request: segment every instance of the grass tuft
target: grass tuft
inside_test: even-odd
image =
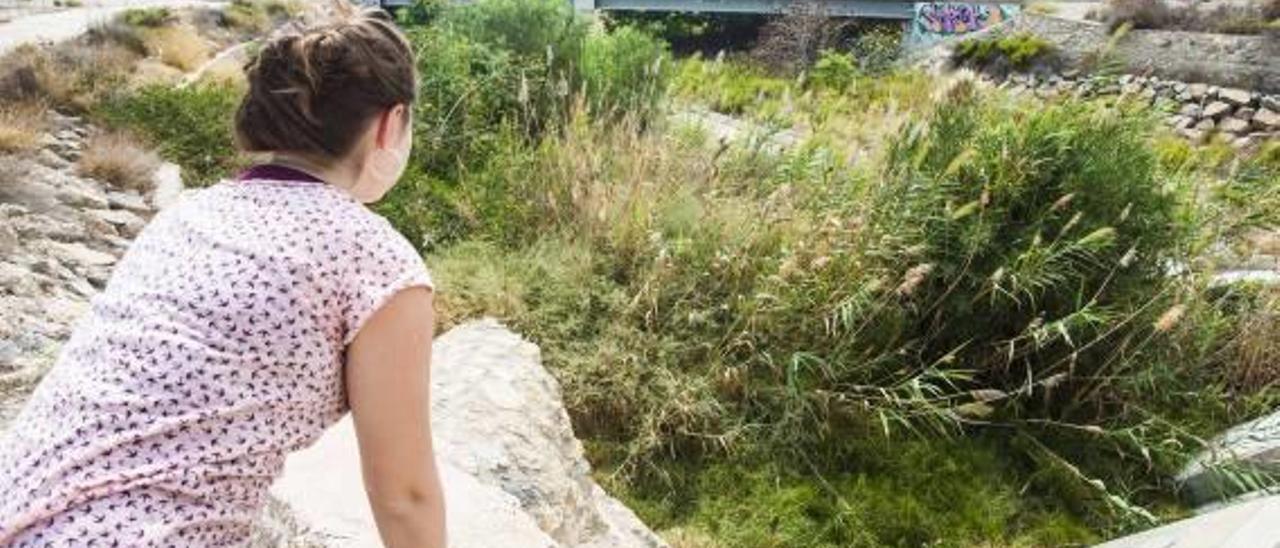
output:
[[[44,128],[44,121],[46,108],[43,104],[34,102],[25,102],[0,106],[0,152],[12,153],[35,149],[38,144]]]
[[[124,133],[114,132],[97,135],[90,139],[77,164],[77,170],[81,175],[96,178],[119,188],[144,192],[150,189],[152,182],[151,177],[159,163],[159,159],[154,153],[138,144],[133,138]]]

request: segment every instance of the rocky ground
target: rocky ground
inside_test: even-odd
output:
[[[90,298],[106,284],[113,266],[133,238],[162,203],[181,191],[181,183],[172,164],[157,170],[153,186],[143,192],[119,189],[97,180],[79,176],[74,167],[92,130],[82,119],[48,111],[46,132],[42,135],[39,149],[26,153],[0,156],[0,424],[12,417],[26,397],[32,383],[51,365],[59,346],[88,305]]]

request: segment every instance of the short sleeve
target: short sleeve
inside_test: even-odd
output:
[[[411,244],[389,225],[364,233],[355,243],[354,260],[349,263],[347,282],[347,300],[344,316],[345,332],[343,336],[343,345],[350,345],[369,318],[398,292],[413,287],[423,287],[434,290],[434,284],[423,260]]]

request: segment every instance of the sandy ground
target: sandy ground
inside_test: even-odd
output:
[[[199,6],[219,6],[226,3],[216,0],[99,0],[79,7],[43,12],[48,7],[37,4],[18,12],[19,16],[0,24],[0,54],[22,44],[33,42],[52,42],[71,38],[87,30],[93,23],[106,20],[119,12],[132,8],[161,6],[176,7]],[[14,11],[14,4],[10,3],[7,7]]]

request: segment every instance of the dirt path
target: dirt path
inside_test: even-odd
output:
[[[0,24],[0,55],[24,43],[59,41],[74,37],[88,29],[93,23],[106,20],[118,13],[127,9],[133,8],[167,6],[176,8],[194,6],[216,7],[223,6],[226,2],[218,0],[104,0],[92,5],[49,12],[21,16]]]

